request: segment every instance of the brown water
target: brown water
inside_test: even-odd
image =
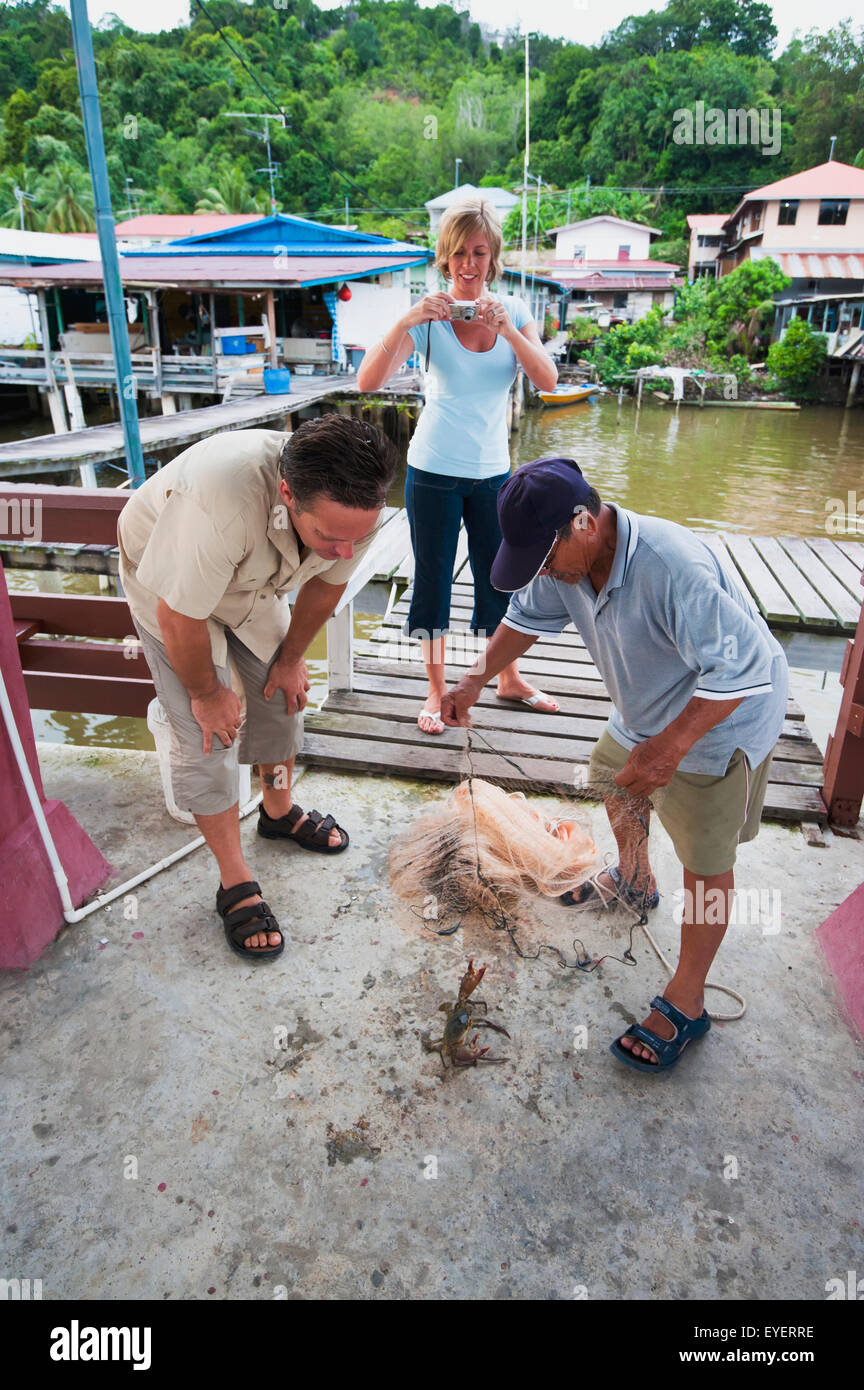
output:
[[[606,398],[593,405],[526,411],[510,445],[513,466],[547,454],[573,457],[602,496],[638,512],[661,516],[700,529],[737,531],[747,534],[816,536],[826,534],[826,517],[835,513],[837,498],[846,506],[849,492],[864,499],[864,412],[824,407],[806,407],[797,412],[682,406],[680,410],[646,401],[638,415],[631,400],[624,401],[619,414],[616,400]],[[153,748],[145,721],[96,715],[33,711],[36,738],[58,742],[131,748]],[[101,593],[97,576],[8,570],[9,589],[86,593]],[[320,706],[327,693],[326,637],[321,633],[306,656],[311,685],[310,706]],[[365,638],[381,621],[374,614],[355,614],[355,636]],[[403,468],[390,494],[391,505],[402,505]],[[99,481],[116,486],[116,474],[108,472]]]
[[[574,458],[601,496],[641,513],[660,516],[697,529],[738,531],[744,534],[814,536],[825,534],[826,517],[835,515],[829,499],[846,500],[850,490],[864,500],[864,411],[818,406],[804,407],[798,412],[722,407],[664,406],[647,401],[637,415],[633,402],[625,398],[618,421],[617,400],[607,398],[593,404],[525,411],[519,431],[512,438],[511,460],[517,465],[543,455],[558,454]]]

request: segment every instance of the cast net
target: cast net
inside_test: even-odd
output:
[[[519,760],[498,751],[485,733],[474,727],[464,730],[465,746],[460,762],[461,781],[448,797],[420,815],[393,841],[389,861],[392,890],[438,935],[450,935],[473,916],[507,935],[519,956],[535,958],[549,951],[562,967],[590,970],[612,954],[594,959],[578,937],[573,942],[575,961],[558,945],[542,939],[544,927],[561,939],[568,938],[573,918],[563,919],[557,907],[552,916],[544,908],[564,894],[575,892],[601,868],[586,804],[606,802],[618,823],[631,822],[629,839],[637,845],[648,836],[647,804],[616,784],[612,775],[588,782],[585,767],[577,765],[572,782],[536,778]],[[623,955],[625,963],[636,964],[631,949],[634,929],[648,920],[645,904],[635,892],[635,884],[622,883],[619,893],[607,889],[594,903],[614,910],[602,913],[604,932],[629,937]],[[536,759],[523,759],[536,769]],[[528,799],[534,793],[544,801]]]

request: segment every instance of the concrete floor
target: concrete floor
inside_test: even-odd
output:
[[[663,987],[664,971],[640,935],[635,968],[610,960],[591,976],[515,958],[509,942],[483,925],[438,938],[389,893],[386,855],[397,828],[447,789],[310,771],[297,788],[301,805],[336,812],[353,837],[346,856],[330,860],[256,838],[253,815],[243,828],[250,858],[290,942],[278,965],[252,968],[229,952],[213,905],[217,877],[206,852],[199,850],[122,901],[65,930],[34,968],[0,979],[6,1139],[2,1159],[2,1273],[43,1280],[43,1297],[95,1299],[394,1298],[823,1299],[827,1280],[863,1269],[861,1117],[864,1047],[845,1027],[813,930],[864,877],[864,841],[830,836],[826,849],[809,849],[799,831],[770,826],[739,854],[739,884],[782,894],[780,926],[731,926],[714,975],[748,997],[744,1020],[720,1025],[667,1076],[647,1079],[616,1064],[607,1046]],[[164,812],[154,755],[43,745],[41,753],[48,794],[64,798],[124,880],[191,837]],[[422,1052],[417,1035],[439,1025],[438,1003],[452,998],[469,953],[490,966],[481,992],[512,1034],[504,1066],[442,1075],[438,1057]],[[594,956],[624,944],[601,916],[545,904],[535,934],[569,949],[576,930]],[[677,953],[672,896],[681,881],[671,846],[659,826],[651,836],[662,901],[651,926],[667,953]],[[602,811],[589,808],[600,850],[612,847]]]

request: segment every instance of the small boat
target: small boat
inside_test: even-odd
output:
[[[546,406],[561,406],[584,402],[602,392],[603,387],[596,383],[560,385],[550,392],[538,392],[540,398]]]

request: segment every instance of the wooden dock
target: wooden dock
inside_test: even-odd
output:
[[[342,374],[304,378],[293,374],[291,393],[244,397],[219,404],[171,414],[140,417],[140,429],[144,458],[165,449],[181,450],[203,438],[225,431],[264,427],[283,428],[285,420],[294,413],[333,397],[357,397],[367,394],[358,392],[355,376]],[[97,464],[124,459],[125,453],[122,425],[118,422],[59,434],[47,434],[0,445],[0,477],[9,478],[70,471],[84,464]],[[385,386],[369,396],[373,400],[397,401],[407,396],[419,398],[419,376],[409,372],[395,374]]]
[[[461,729],[446,729],[442,735],[426,736],[417,729],[416,719],[427,689],[418,642],[409,642],[402,632],[410,600],[410,586],[395,603],[373,639],[355,644],[352,689],[332,690],[319,714],[307,716],[303,756],[305,764],[439,781],[457,781],[464,774],[466,735]],[[508,758],[515,759],[528,783],[573,786],[574,766],[585,765],[612,709],[608,693],[579,635],[571,626],[559,636],[536,643],[519,662],[526,677],[560,702],[560,713],[548,715],[496,699],[494,683],[486,689],[471,715],[475,726],[496,751],[489,751],[481,739],[476,740],[471,763],[478,776],[517,782],[521,777]],[[783,733],[776,747],[763,818],[793,823],[812,820],[825,824],[826,811],[820,795],[823,757],[807,728],[801,708],[790,699]],[[473,591],[463,530],[454,570],[447,680],[455,683],[485,646],[469,632]],[[410,555],[392,574],[410,581]]]

